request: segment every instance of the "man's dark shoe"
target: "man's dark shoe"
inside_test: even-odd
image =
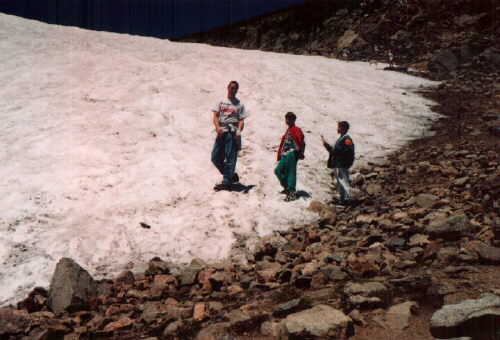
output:
[[[297,199],[296,194],[293,192],[289,192],[286,196],[284,200],[284,201],[288,202],[293,201]]]
[[[235,172],[232,178],[232,182],[235,183],[239,183],[240,179],[239,180],[239,175],[236,173]]]
[[[232,185],[231,184],[219,183],[220,184],[216,184],[214,188],[215,191],[227,190],[230,191],[232,187]]]

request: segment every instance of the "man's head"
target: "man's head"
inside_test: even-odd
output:
[[[349,129],[349,123],[346,121],[342,121],[338,122],[337,132],[342,135],[347,133]]]
[[[285,120],[287,125],[289,126],[293,126],[295,123],[297,117],[296,116],[293,112],[287,112],[285,116]]]
[[[237,81],[232,80],[228,85],[227,89],[228,91],[228,98],[234,98],[239,89],[239,85]]]

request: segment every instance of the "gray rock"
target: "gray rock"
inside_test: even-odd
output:
[[[408,301],[397,305],[391,306],[387,312],[385,317],[385,321],[389,328],[393,329],[402,330],[409,326],[409,320],[411,313],[415,313],[418,309],[418,304],[414,301]]]
[[[427,236],[425,235],[420,234],[416,234],[410,237],[408,245],[412,247],[423,247],[430,243]]]
[[[436,196],[431,194],[419,194],[416,198],[417,203],[420,207],[425,208],[431,208],[434,204],[434,203],[440,198]]]
[[[67,258],[62,258],[56,266],[49,289],[47,305],[52,312],[56,313],[60,313],[65,311],[74,312],[81,310],[89,309],[90,305],[90,300],[96,293],[96,284],[91,275],[84,269],[71,259]]]
[[[295,338],[306,337],[320,337],[334,339],[345,339],[354,334],[354,329],[352,319],[348,317],[342,312],[327,305],[318,305],[310,309],[297,313],[289,315],[283,322],[283,327],[284,335]]]
[[[367,282],[363,283],[349,282],[345,286],[343,292],[348,296],[355,295],[359,295],[367,297],[378,297],[383,299],[387,296],[388,292],[388,288],[383,284],[379,282]]]
[[[197,266],[190,266],[192,265],[182,268],[181,271],[181,284],[184,285],[193,285],[195,282],[198,274],[202,269],[201,267]]]
[[[298,298],[300,299],[295,299],[281,304],[276,307],[272,313],[274,317],[279,317],[281,318],[309,307],[309,306],[305,301],[304,299]]]
[[[473,232],[473,227],[468,218],[464,213],[459,215],[453,216],[446,219],[440,220],[435,221],[430,223],[430,225],[426,226],[425,231],[430,235],[431,239],[442,238],[446,241],[451,241],[460,239],[466,233]]]
[[[349,276],[346,272],[342,271],[341,268],[335,265],[326,265],[321,268],[321,272],[327,276],[330,280],[335,281],[342,281],[346,280]]]
[[[493,294],[483,294],[477,299],[472,299],[466,300],[458,304],[446,305],[434,313],[430,321],[430,331],[433,336],[439,338],[448,338],[464,336],[472,337],[474,339],[496,339],[500,331],[500,297]]]
[[[381,194],[382,190],[382,189],[381,185],[377,184],[368,184],[365,189],[365,190],[369,195],[374,196]]]
[[[367,297],[359,295],[352,295],[354,296],[349,296],[348,299],[350,309],[357,309],[355,308],[364,309],[372,309],[376,308],[383,307],[384,303],[383,302],[380,298],[376,297]]]
[[[428,68],[431,72],[444,73],[448,73],[457,69],[459,65],[459,61],[457,57],[451,48],[449,48],[436,55],[432,57],[429,63]]]

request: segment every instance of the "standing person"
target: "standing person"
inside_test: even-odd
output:
[[[392,50],[390,50],[388,51],[389,67],[393,67],[394,65],[394,60],[393,62],[394,56],[392,52]]]
[[[286,194],[285,201],[291,201],[296,199],[296,172],[297,164],[299,159],[304,159],[305,144],[303,131],[299,127],[295,126],[296,116],[293,112],[287,112],[285,116],[285,122],[288,128],[283,136],[282,136],[277,156],[278,163],[274,171],[284,189],[282,193]]]
[[[340,205],[347,206],[350,202],[350,192],[349,169],[352,165],[354,161],[355,148],[352,139],[347,133],[349,129],[349,123],[346,121],[342,121],[338,123],[337,131],[340,135],[333,147],[326,142],[322,136],[321,136],[323,144],[328,151],[329,155],[327,166],[333,170],[332,176],[336,178],[336,188],[340,198]]]
[[[239,88],[238,82],[233,80],[228,84],[227,91],[227,98],[217,102],[212,109],[213,113],[213,122],[217,135],[212,152],[211,159],[213,163],[223,176],[222,183],[216,185],[214,190],[230,190],[233,183],[239,182],[239,176],[235,171],[237,159],[237,154],[241,147],[241,136],[244,126],[244,120],[247,116],[245,108],[243,104],[236,96]]]

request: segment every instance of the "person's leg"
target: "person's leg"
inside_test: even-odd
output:
[[[338,168],[336,169],[337,173],[337,186],[340,197],[340,201],[342,204],[347,203],[349,202],[350,198],[350,193],[349,169],[347,168]]]
[[[214,144],[211,156],[211,160],[212,162],[222,175],[224,174],[224,161],[225,155],[224,151],[225,147],[224,142],[224,135],[219,137],[217,137]]]
[[[224,170],[223,177],[224,175],[223,184],[232,184],[233,182],[237,159],[237,155],[241,145],[241,140],[234,138],[233,134],[229,133],[226,133],[226,142],[224,151],[225,155],[225,159],[226,161],[224,166]]]
[[[286,155],[284,155],[280,160],[276,166],[274,170],[274,172],[278,179],[282,187],[286,190],[288,190],[287,185],[285,170],[286,168]]]
[[[295,152],[291,152],[286,155],[287,156],[286,161],[286,177],[287,187],[290,193],[295,193],[296,189],[296,171],[298,159],[296,154]]]

